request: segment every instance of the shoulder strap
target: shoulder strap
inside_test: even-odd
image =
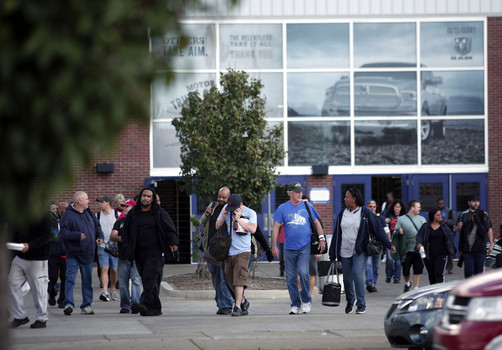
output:
[[[99,211],[96,215],[98,222],[100,219],[100,215],[101,211]]]
[[[307,201],[304,201],[304,203],[309,215],[309,219],[313,233],[316,233],[317,235],[317,230],[315,226],[314,221],[312,217],[310,209],[308,204]]]
[[[414,222],[411,217],[407,214],[404,216],[408,217],[409,221],[410,220],[417,231],[418,232],[419,230]]]
[[[113,209],[112,209],[114,212],[116,220],[117,219],[119,215],[117,210]]]

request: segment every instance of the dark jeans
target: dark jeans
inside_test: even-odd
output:
[[[464,274],[465,278],[471,277],[472,275],[479,274],[483,272],[485,260],[487,255],[483,253],[463,253],[464,261]]]
[[[54,296],[58,295],[56,289],[55,291],[55,286],[57,282],[59,274],[60,282],[60,293],[56,303],[63,304],[65,299],[65,293],[66,271],[66,258],[55,256],[48,256],[48,272],[49,276],[48,291],[49,295]]]
[[[136,264],[138,272],[141,277],[143,285],[143,291],[140,298],[140,303],[146,308],[148,313],[160,312],[162,308],[158,293],[158,279],[162,266],[162,257],[160,251],[145,251],[136,255]]]
[[[447,260],[447,255],[440,255],[438,256],[432,256],[429,258],[424,259],[425,266],[427,270],[429,281],[431,285],[437,283],[444,283],[444,274],[446,266]]]

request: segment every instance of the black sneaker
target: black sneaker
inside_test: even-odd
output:
[[[372,286],[372,292],[375,293],[378,291],[376,287],[377,286]]]
[[[250,304],[248,300],[246,298],[244,302],[244,303],[241,304],[242,315],[248,315],[248,311]]]
[[[64,314],[67,315],[71,315],[73,311],[73,307],[71,305],[67,305],[64,309]]]
[[[55,295],[51,295],[53,294],[49,295],[48,302],[49,305],[51,306],[55,306],[56,304],[56,300]]]
[[[392,282],[391,281],[391,278],[386,278],[385,282],[388,283]]]
[[[405,284],[404,287],[403,293],[404,293],[408,292],[411,288],[411,282],[409,285]]]
[[[131,311],[129,309],[125,308],[121,308],[120,313],[121,314],[129,314]]]
[[[235,306],[233,309],[232,313],[232,317],[237,317],[242,316],[242,310],[238,307]]]
[[[363,314],[367,311],[365,311],[365,306],[357,306],[357,308],[355,312],[357,314]]]
[[[133,303],[131,308],[131,312],[132,314],[145,313],[147,312],[147,308],[143,305],[139,303]]]
[[[232,313],[232,309],[228,308],[224,308],[226,309],[218,309],[216,314],[219,315],[231,315]]]
[[[372,286],[368,284],[366,287],[366,289],[370,294],[372,291]]]
[[[27,317],[23,318],[25,319],[16,319],[14,318],[12,322],[9,325],[10,328],[16,328],[29,322],[29,318]]]
[[[43,321],[37,320],[32,324],[31,323],[30,328],[34,329],[41,328],[46,328],[46,321]]]
[[[398,279],[394,279],[394,284],[399,284],[400,282],[400,280]]]
[[[348,314],[349,314],[353,312],[354,310],[354,305],[350,303],[348,303],[346,304],[345,313]]]

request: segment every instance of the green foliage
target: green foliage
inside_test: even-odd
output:
[[[181,169],[186,191],[197,195],[208,202],[214,198],[219,188],[227,186],[235,193],[240,193],[251,206],[261,204],[265,195],[272,191],[277,178],[276,168],[284,157],[282,142],[283,129],[282,124],[268,129],[265,117],[264,100],[260,95],[263,86],[259,80],[249,78],[247,73],[230,70],[226,74],[222,72],[220,77],[221,91],[214,86],[201,98],[197,92],[190,92],[183,106],[180,117],[174,119],[172,123],[176,129],[181,143]]]
[[[47,202],[54,190],[70,183],[74,164],[88,164],[96,153],[105,150],[110,151],[116,137],[127,123],[133,119],[148,122],[150,95],[149,89],[155,65],[148,52],[148,36],[162,35],[167,32],[180,33],[179,15],[183,13],[184,3],[178,0],[155,0],[143,1],[123,0],[95,1],[68,0],[64,1],[40,1],[7,0],[0,2],[0,75],[2,90],[0,97],[1,142],[0,165],[0,191],[3,199],[0,203],[0,222],[8,222],[11,228],[28,223],[27,218],[34,219],[47,209]],[[197,8],[203,1],[195,0],[190,4]],[[169,67],[169,62],[163,62],[163,67]]]

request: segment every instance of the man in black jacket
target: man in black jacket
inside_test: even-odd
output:
[[[155,190],[151,188],[143,188],[138,197],[139,201],[127,215],[121,234],[124,251],[129,261],[136,261],[137,268],[143,283],[143,291],[139,304],[133,304],[131,309],[133,313],[138,311],[143,316],[154,316],[161,315],[161,304],[158,294],[157,279],[162,267],[162,253],[164,253],[166,261],[174,258],[174,253],[178,250],[179,242],[175,226],[168,213],[157,204]]]
[[[8,303],[11,313],[14,318],[10,324],[10,328],[16,328],[29,322],[24,304],[24,296],[22,290],[22,286],[27,280],[30,286],[36,311],[35,322],[29,327],[34,328],[45,328],[48,317],[47,310],[48,261],[49,241],[51,230],[51,223],[49,215],[45,215],[40,223],[32,225],[26,230],[20,231],[14,234],[13,242],[23,244],[24,248],[16,252],[16,256],[12,262],[8,278]]]

